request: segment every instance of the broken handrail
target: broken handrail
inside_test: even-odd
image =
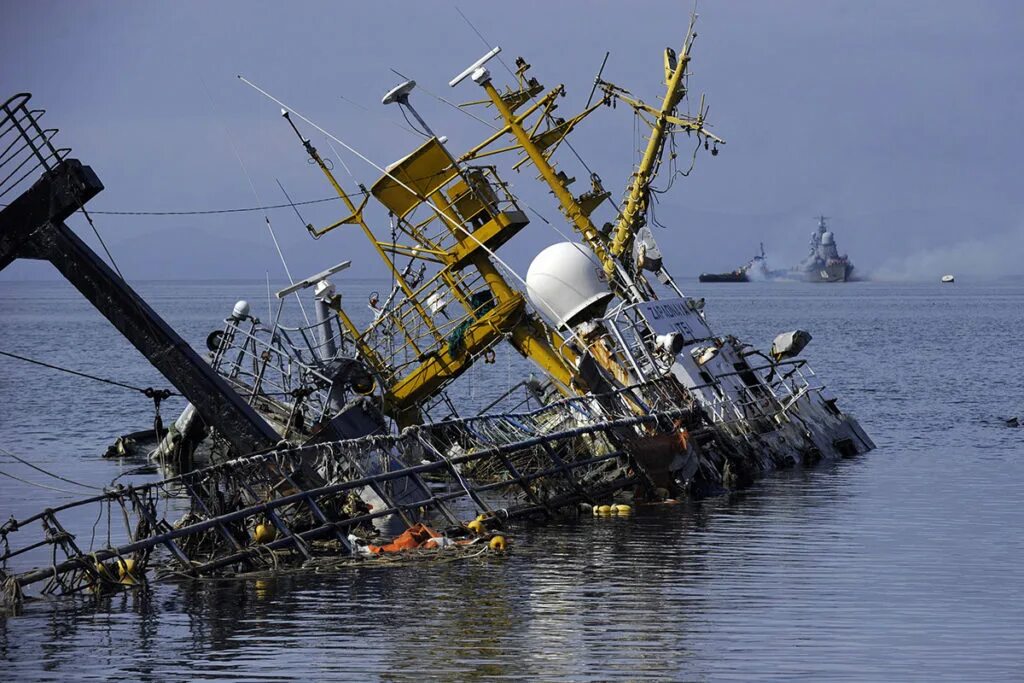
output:
[[[686,407],[654,414],[628,416],[586,424],[509,443],[486,443],[486,439],[476,439],[477,447],[454,456],[435,451],[439,459],[357,477],[357,455],[369,461],[374,453],[394,457],[416,452],[413,444],[434,443],[428,438],[481,418],[472,418],[410,428],[397,435],[380,435],[272,451],[235,459],[156,482],[117,488],[0,526],[0,537],[6,550],[0,558],[5,570],[9,559],[47,544],[64,551],[65,559],[42,568],[7,574],[6,582],[19,590],[40,581],[49,581],[43,592],[69,594],[107,582],[113,570],[103,564],[116,558],[118,567],[131,566],[144,573],[150,551],[161,545],[168,548],[185,574],[202,575],[233,565],[258,561],[268,551],[296,550],[309,559],[308,542],[332,536],[339,541],[338,552],[350,552],[346,533],[384,517],[417,511],[443,515],[449,522],[455,520],[445,503],[466,498],[479,512],[494,514],[482,497],[495,492],[522,490],[522,496],[505,493],[519,502],[504,506],[503,517],[511,519],[542,510],[548,515],[558,507],[589,500],[642,482],[642,473],[634,464],[630,475],[620,464],[631,459],[626,449],[610,447],[601,452],[587,451],[595,445],[579,438],[600,433],[608,437],[623,429],[677,419],[690,412]],[[88,505],[108,505],[115,500],[124,511],[130,541],[86,552],[76,548],[73,534],[49,534],[49,530],[58,525],[57,514]],[[371,487],[380,492],[386,485],[427,475],[449,475],[450,491],[437,492],[422,484],[414,500],[389,501],[386,493],[380,493],[386,504],[378,509],[344,517],[318,509],[321,505],[336,506],[338,495]],[[168,520],[155,515],[157,498],[183,488],[192,502],[190,515],[206,514],[174,529]],[[234,524],[271,518],[282,536],[265,543],[242,543]],[[461,466],[490,459],[506,463],[504,477],[478,482],[460,473]],[[40,519],[48,535],[45,540],[11,550],[10,535]],[[183,547],[189,539],[199,539],[212,530],[229,540],[226,549],[205,554]],[[221,508],[232,475],[249,494],[249,502],[219,515],[210,512]],[[539,447],[548,463],[520,472],[508,459],[509,455]],[[584,487],[571,472],[592,470],[612,461],[620,463],[605,479]],[[323,485],[298,485],[299,477],[329,462]],[[312,523],[293,506],[307,506],[315,512]],[[275,482],[287,481],[293,490],[277,494]],[[490,417],[492,422],[511,419],[511,414]],[[460,432],[462,440],[471,438],[469,429]],[[537,410],[519,414],[527,421]],[[550,489],[547,494],[538,494],[537,485]]]

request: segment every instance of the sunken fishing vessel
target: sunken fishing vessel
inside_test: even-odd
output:
[[[2,104],[0,168],[15,169],[0,185],[0,193],[15,196],[0,213],[0,269],[18,258],[48,259],[153,365],[190,404],[166,429],[158,419],[152,456],[165,465],[161,479],[115,483],[100,493],[0,525],[0,581],[11,604],[39,594],[104,594],[159,577],[206,577],[430,558],[445,553],[472,557],[503,551],[518,522],[578,514],[626,514],[635,506],[712,495],[746,486],[762,472],[865,453],[873,442],[799,356],[811,335],[801,330],[780,334],[766,351],[712,328],[705,301],[687,296],[677,285],[648,224],[654,181],[663,165],[674,164],[676,137],[685,136],[713,154],[726,142],[710,130],[703,96],[692,115],[683,114],[695,31],[692,19],[679,49],[663,51],[661,100],[652,105],[597,74],[585,107],[566,116],[557,112],[565,86],[544,87],[523,57],[506,64],[496,46],[448,82],[493,122],[493,134],[466,150],[453,150],[411,106],[412,80],[387,92],[382,105],[400,107],[418,123],[423,142],[379,173],[368,186],[343,187],[313,137],[370,161],[364,153],[247,78],[241,81],[282,108],[281,134],[295,142],[298,163],[312,162],[348,210],[328,226],[305,226],[328,254],[342,227],[368,241],[393,287],[369,300],[369,322],[343,297],[345,260],[278,291],[278,311],[262,321],[240,301],[199,355],[63,222],[103,189],[96,172],[57,146],[25,93]],[[618,203],[595,172],[578,195],[556,155],[587,117],[618,105],[649,130],[646,147]],[[524,166],[557,201],[566,233],[535,257],[523,278],[501,256],[507,244],[529,223],[528,208],[504,177]],[[475,364],[487,369],[498,345],[508,345],[535,365],[534,377],[508,385],[500,399],[482,408],[461,405],[452,390]],[[281,311],[290,298],[312,297],[317,319],[297,328],[284,326]],[[104,538],[89,535],[81,520],[107,530]],[[157,410],[170,391],[147,391]]]

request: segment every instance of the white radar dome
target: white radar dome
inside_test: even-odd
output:
[[[248,317],[250,312],[250,306],[246,300],[240,300],[233,306],[232,317],[237,320],[242,320]]]
[[[560,328],[571,326],[601,316],[612,296],[602,269],[591,257],[585,246],[569,242],[563,242],[547,247],[534,258],[528,270],[526,279],[528,296],[535,308]]]
[[[821,243],[824,245],[834,244],[834,236],[831,231],[827,231],[821,234]]]

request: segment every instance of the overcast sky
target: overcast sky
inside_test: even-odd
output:
[[[296,201],[320,198],[332,193],[271,104],[234,77],[242,73],[383,166],[419,145],[395,108],[380,105],[380,95],[400,80],[390,68],[416,79],[425,89],[462,103],[481,95],[469,80],[453,91],[446,83],[487,49],[455,9],[460,8],[489,42],[501,45],[507,64],[521,54],[534,66],[531,73],[547,86],[567,85],[559,113],[566,116],[583,106],[605,50],[612,51],[604,77],[655,103],[663,94],[661,50],[679,46],[685,33],[689,2],[329,2],[247,3],[33,2],[1,0],[0,10],[0,95],[29,90],[75,155],[95,169],[107,188],[88,205],[93,210],[197,210],[282,203],[278,179]],[[690,90],[695,99],[705,92],[715,132],[729,141],[720,156],[699,155],[696,170],[658,204],[658,238],[673,271],[681,276],[737,267],[765,242],[773,268],[791,265],[803,256],[818,213],[829,215],[839,244],[862,273],[888,278],[931,278],[942,273],[1024,274],[1024,221],[1020,174],[1024,136],[1024,1],[706,1],[701,3]],[[95,217],[127,279],[283,276],[261,213],[198,217]],[[308,275],[349,257],[356,262],[349,276],[375,276],[381,269],[360,234],[339,230],[314,243],[291,211],[269,213],[294,275]],[[633,165],[634,129],[631,111],[622,107],[593,114],[573,137],[574,146],[618,199]],[[488,134],[489,129],[419,90],[412,97],[422,116],[460,152]],[[523,273],[535,252],[560,238],[538,218],[502,252]],[[530,204],[551,221],[559,217],[550,196],[536,186],[531,171],[505,175]],[[52,277],[48,265],[17,263],[0,278]],[[306,220],[327,224],[341,215],[340,203],[302,209]],[[370,185],[380,173],[344,152],[342,158],[359,181]],[[582,190],[587,176],[571,156],[561,154],[560,164],[580,179],[574,190]],[[307,131],[325,156],[335,157],[323,138]],[[508,83],[509,73],[494,62],[496,83]],[[351,190],[355,182],[339,167],[339,180]],[[85,224],[76,217],[71,224],[87,239]]]

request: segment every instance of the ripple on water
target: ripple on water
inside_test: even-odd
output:
[[[422,680],[497,676],[551,680],[672,679],[1021,680],[1024,624],[1024,541],[1018,531],[1024,518],[1024,430],[1006,429],[998,418],[1019,413],[1024,371],[1014,350],[1024,330],[1024,285],[958,287],[954,295],[937,287],[865,284],[835,289],[752,285],[741,290],[692,285],[717,327],[764,345],[780,330],[800,326],[815,334],[807,357],[881,447],[867,456],[806,472],[786,472],[766,478],[749,491],[697,504],[645,509],[625,518],[591,518],[519,530],[508,556],[459,563],[359,569],[267,579],[155,585],[150,592],[115,596],[97,606],[67,601],[32,605],[21,618],[0,618],[0,653],[5,679],[278,680],[285,678]],[[0,359],[0,445],[88,483],[109,481],[120,465],[97,460],[112,432],[136,430],[152,421],[150,405]],[[0,316],[6,337],[59,362],[149,387],[161,380],[63,285],[44,285],[51,316],[41,317],[12,283],[0,283]],[[156,284],[143,288],[154,304],[197,345],[234,302],[266,286],[222,284],[178,288]],[[0,518],[26,514],[62,498],[58,493],[30,491],[0,479]],[[74,349],[55,343],[51,317],[77,337]],[[356,298],[380,285],[356,283]],[[985,353],[975,353],[977,339],[986,339]],[[45,388],[45,398],[24,388]]]

